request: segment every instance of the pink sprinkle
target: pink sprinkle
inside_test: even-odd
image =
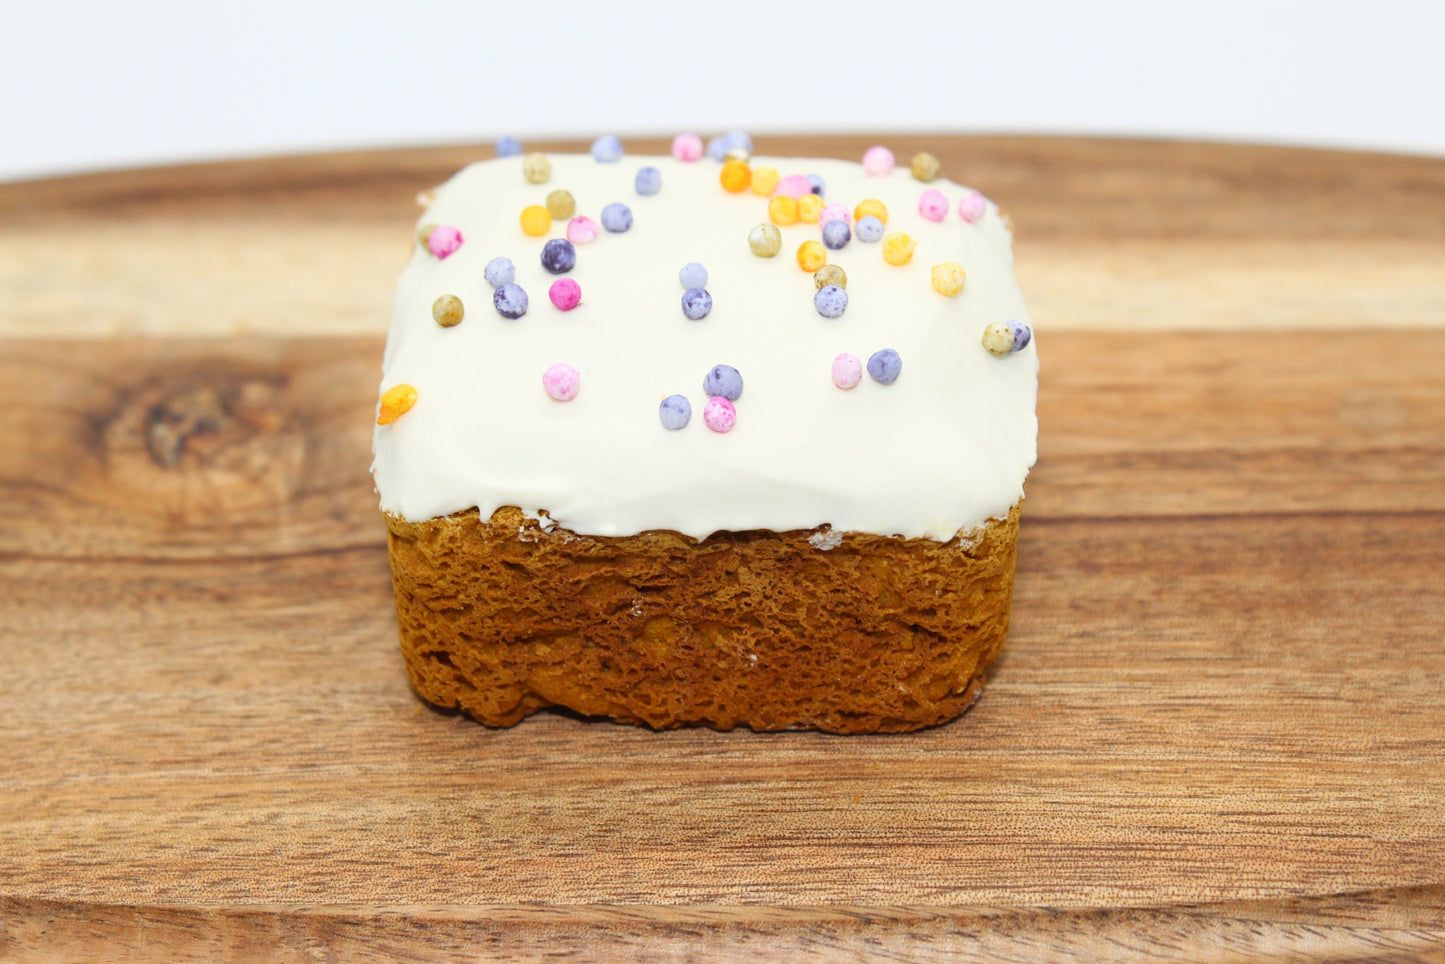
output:
[[[778,183],[775,190],[775,196],[788,196],[796,199],[812,192],[812,184],[806,176],[794,174],[782,178]]]
[[[599,230],[597,223],[586,216],[578,216],[571,219],[568,223],[566,231],[567,239],[575,244],[587,244],[595,239]]]
[[[569,401],[577,396],[580,385],[580,373],[573,367],[564,363],[557,363],[548,368],[542,377],[544,387],[548,395],[552,398],[559,401]]]
[[[947,213],[949,205],[946,197],[939,191],[935,189],[928,189],[921,195],[919,203],[919,213],[925,218],[934,222],[941,222]]]
[[[703,150],[703,144],[701,139],[697,134],[685,133],[675,137],[672,143],[671,152],[675,159],[684,162],[695,162],[701,158]]]
[[[712,430],[719,433],[726,433],[734,428],[736,420],[736,411],[733,403],[723,396],[715,396],[710,398],[703,411],[703,419],[707,426]]]
[[[460,230],[455,227],[447,225],[440,225],[432,229],[427,238],[427,245],[432,254],[441,260],[456,252],[462,246],[464,239]]]
[[[549,298],[556,307],[563,311],[570,311],[580,303],[581,293],[580,285],[574,280],[570,278],[563,278],[554,281],[549,290]]]
[[[973,223],[983,216],[987,208],[987,203],[984,197],[978,192],[974,191],[964,196],[959,202],[958,209],[959,214],[966,222]]]
[[[882,146],[874,146],[865,151],[862,162],[865,171],[868,175],[879,176],[890,174],[895,166],[895,157],[892,151]]]
[[[832,378],[835,385],[839,388],[845,390],[854,388],[860,381],[863,367],[861,361],[854,355],[847,353],[842,353],[835,357],[832,364]]]
[[[852,221],[852,213],[847,205],[835,202],[825,205],[820,214],[819,223],[825,225],[832,221],[840,221],[850,225]]]

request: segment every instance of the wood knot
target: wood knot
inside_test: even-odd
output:
[[[169,394],[151,407],[146,417],[145,438],[148,451],[157,464],[165,468],[173,468],[190,446],[193,456],[203,461],[211,461],[236,442],[238,436],[244,437],[278,430],[284,421],[278,408],[278,386],[263,381],[249,380],[236,385],[224,386],[207,385],[182,388]]]

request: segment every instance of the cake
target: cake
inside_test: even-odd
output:
[[[812,728],[841,733],[911,730],[956,718],[975,701],[1008,630],[1023,483],[1035,459],[1037,357],[1027,310],[1014,278],[1011,227],[994,203],[943,177],[928,154],[905,166],[877,147],[857,161],[752,156],[746,139],[734,136],[710,157],[687,135],[665,156],[630,156],[614,138],[599,138],[591,153],[547,156],[501,150],[424,195],[413,255],[400,278],[384,358],[372,468],[388,530],[400,640],[410,681],[421,698],[503,727],[547,706],[654,727]]]

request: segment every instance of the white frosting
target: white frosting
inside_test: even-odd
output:
[[[797,246],[822,234],[817,223],[782,226],[783,253],[766,260],[749,252],[748,232],[767,219],[767,198],[722,189],[717,162],[630,155],[608,165],[586,155],[552,155],[553,175],[546,185],[526,183],[520,156],[473,163],[441,187],[419,222],[456,225],[466,242],[444,261],[417,247],[398,284],[380,388],[408,382],[418,391],[414,408],[374,433],[374,472],[382,510],[418,522],[477,506],[484,517],[509,504],[580,533],[615,536],[668,528],[699,539],[719,530],[831,528],[943,540],[1009,512],[1036,457],[1036,346],[999,358],[982,349],[980,335],[991,321],[1031,322],[1013,274],[1012,237],[993,204],[976,224],[959,218],[956,202],[968,190],[943,180],[924,186],[901,167],[889,176],[867,176],[858,164],[836,160],[753,158],[753,165],[824,177],[828,202],[885,201],[889,232],[907,231],[918,243],[909,265],[886,264],[881,243],[852,242],[827,256],[847,271],[849,304],[842,318],[826,319],[814,309],[814,279],[795,262]],[[544,241],[566,234],[561,220],[544,239],[525,236],[519,213],[560,187],[574,194],[578,212],[599,222],[603,206],[619,200],[633,209],[634,227],[576,247],[581,305],[563,313],[547,297],[554,278],[539,265]],[[716,434],[703,423],[702,378],[717,363],[735,366],[745,380],[733,432]],[[889,386],[868,378],[846,392],[831,382],[831,360],[844,351],[866,359],[883,347],[900,353],[903,373]],[[510,258],[531,305],[523,319],[498,315],[482,268],[497,255]],[[707,267],[714,308],[704,320],[690,322],[681,311],[678,270],[692,260]],[[569,402],[553,401],[542,388],[542,373],[557,361],[580,370],[581,392]],[[932,290],[929,268],[950,260],[966,268],[967,286],[956,298]],[[674,392],[689,397],[694,417],[684,429],[669,432],[659,421],[658,402]],[[433,321],[431,305],[443,293],[462,298],[466,318],[450,329]],[[918,198],[928,186],[944,192],[951,210],[940,224],[918,214]],[[654,196],[638,196],[633,177],[644,164],[662,170],[662,190]]]

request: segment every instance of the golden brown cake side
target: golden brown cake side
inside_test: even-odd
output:
[[[699,542],[673,532],[654,531],[626,537],[586,536],[558,528],[546,530],[514,507],[503,507],[485,522],[474,509],[417,524],[387,515],[401,644],[412,684],[432,704],[460,709],[489,726],[508,726],[549,705],[659,728],[698,724],[726,730],[740,725],[762,730],[813,728],[840,733],[905,731],[943,722],[964,712],[981,693],[985,670],[997,655],[1008,630],[1019,514],[1017,503],[1008,516],[949,542],[848,533],[831,549],[818,548],[837,538],[820,530],[723,532]]]

